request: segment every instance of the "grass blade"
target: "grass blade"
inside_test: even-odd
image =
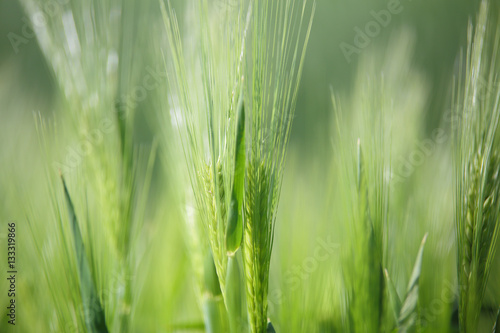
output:
[[[414,265],[413,271],[409,282],[405,299],[403,302],[398,321],[399,331],[402,332],[406,332],[413,327],[416,321],[417,313],[416,313],[418,298],[419,284],[419,280],[421,272],[422,260],[423,256],[423,252],[427,237],[427,233],[422,240],[418,253],[416,261]]]
[[[77,219],[72,201],[64,179],[61,175],[68,212],[68,216],[70,221],[77,260],[78,273],[80,282],[80,289],[86,325],[88,332],[108,332],[102,307],[95,288],[94,282],[91,275],[90,269]]]
[[[221,295],[221,291],[219,282],[214,262],[212,252],[209,250],[204,263],[204,283],[205,291],[209,293],[214,296],[218,296]]]
[[[216,297],[212,297],[208,296],[203,303],[203,311],[205,327],[207,333],[212,333],[225,332],[227,328],[226,328],[224,315],[224,304],[221,296]]]
[[[493,327],[492,333],[500,333],[500,306],[496,316],[496,320]]]
[[[205,293],[202,308],[205,326],[207,332],[222,332],[227,330],[227,323],[222,295],[214,261],[211,250],[209,250],[204,263],[204,283]]]
[[[401,310],[401,300],[398,294],[393,282],[390,278],[387,269],[384,269],[384,271],[388,288],[390,302],[394,317],[395,320],[397,321],[399,317],[399,314]]]
[[[242,295],[244,295],[244,291],[242,290],[243,282],[238,260],[238,255],[228,256],[227,276],[226,281],[226,305],[230,324],[231,332],[241,332],[243,326],[242,313]]]
[[[229,214],[226,232],[226,250],[229,256],[233,256],[234,254],[239,248],[241,246],[243,234],[243,221],[242,214],[243,196],[245,172],[245,113],[243,101],[243,94],[242,92],[238,105],[238,118],[235,155],[235,167],[233,188]]]

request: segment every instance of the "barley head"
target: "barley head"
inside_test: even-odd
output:
[[[475,29],[471,24],[468,31],[469,43],[465,60],[465,68],[461,70],[456,89],[455,110],[460,117],[454,129],[455,141],[455,221],[457,230],[459,295],[460,296],[459,319],[461,332],[474,332],[477,327],[486,285],[489,275],[499,229],[500,161],[500,144],[498,136],[498,126],[500,114],[500,95],[497,56],[500,43],[500,25],[490,24],[500,17],[499,13],[489,10],[489,1],[482,1]]]
[[[244,215],[245,226],[243,246],[243,253],[246,283],[248,315],[252,332],[260,333],[266,331],[267,323],[267,300],[270,262],[274,236],[274,226],[282,179],[287,145],[289,138],[306,48],[311,27],[312,17],[307,24],[306,12],[310,7],[306,0],[296,2],[290,0],[275,2],[255,0],[252,3],[251,41],[252,53],[248,55],[251,65],[246,79],[249,99],[246,105],[249,115],[250,134],[246,175],[244,206]]]

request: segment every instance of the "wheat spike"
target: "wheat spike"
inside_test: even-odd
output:
[[[211,247],[214,254],[214,259],[219,277],[221,287],[224,291],[226,271],[226,265],[224,243],[223,234],[223,230],[225,230],[225,225],[227,209],[225,191],[224,175],[223,174],[222,165],[219,159],[216,165],[217,179],[217,186],[215,183],[211,165],[206,164],[202,175],[201,173],[202,182],[205,188],[205,200],[208,217],[209,218],[205,219]],[[218,189],[217,195],[215,189],[216,185]],[[220,196],[218,201],[216,195]]]
[[[269,207],[269,178],[265,163],[261,162],[257,168],[257,162],[253,161],[249,164],[247,175],[248,186],[247,187],[245,207],[245,231],[243,252],[244,252],[245,267],[247,274],[247,284],[248,302],[250,322],[255,332],[261,332],[266,329],[267,321],[267,303],[268,281],[272,240],[273,221]]]
[[[484,277],[484,273],[487,260],[487,255],[492,241],[494,229],[498,215],[498,197],[500,194],[500,184],[499,180],[500,162],[497,152],[493,153],[488,164],[488,169],[484,176],[485,181],[483,193],[481,194],[480,189],[482,180],[481,173],[481,166],[484,162],[480,149],[474,159],[470,164],[470,172],[472,179],[465,200],[465,205],[467,209],[465,223],[465,253],[463,263],[465,274],[470,277],[470,266],[472,262],[475,243],[475,236],[479,239],[477,258],[478,258],[478,270],[480,278]],[[477,218],[479,209],[482,209],[482,222],[478,224]]]
[[[500,116],[500,91],[498,87],[498,65],[496,61],[500,42],[499,26],[493,26],[488,14],[497,15],[494,10],[490,10],[489,1],[483,0],[475,29],[470,24],[468,33],[469,43],[467,51],[463,78],[458,81],[456,108],[457,113],[464,116],[455,128],[456,162],[455,178],[456,194],[456,219],[458,250],[458,275],[460,287],[460,296],[459,319],[461,332],[475,332],[477,328],[486,286],[490,271],[500,224],[498,223],[500,186],[499,175],[500,163],[499,154],[498,127]],[[483,82],[487,83],[485,89],[481,89]]]

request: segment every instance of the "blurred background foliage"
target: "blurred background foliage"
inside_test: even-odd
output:
[[[303,76],[297,110],[297,120],[294,124],[293,137],[293,144],[301,148],[305,154],[312,151],[306,148],[312,143],[328,141],[327,126],[331,117],[330,84],[337,91],[348,92],[351,88],[359,57],[354,54],[352,62],[347,63],[339,45],[343,42],[353,44],[355,26],[362,28],[373,19],[369,11],[378,11],[386,8],[388,2],[377,0],[332,1],[326,0],[317,0],[318,11],[316,15]],[[389,26],[373,39],[370,46],[384,48],[393,33],[405,27],[415,32],[416,44],[414,55],[415,65],[426,77],[432,92],[427,110],[429,119],[428,127],[433,128],[448,100],[450,79],[459,49],[465,45],[467,20],[477,11],[479,1],[453,0],[425,1],[427,0],[411,1],[401,0],[402,10],[401,14],[393,15]],[[12,90],[16,88],[42,100],[48,105],[44,108],[36,108],[47,114],[55,91],[54,81],[42,55],[36,41],[20,45],[20,52],[15,54],[6,34],[13,32],[21,36],[26,16],[19,2],[2,0],[1,5],[0,31],[4,37],[0,42],[0,64],[4,67],[8,67],[12,73],[4,73],[1,78],[11,82]],[[182,18],[182,5],[176,5],[178,17]],[[1,112],[9,112],[3,108]]]
[[[388,2],[379,0],[317,0],[317,8],[301,81],[277,222],[275,246],[271,265],[270,314],[278,331],[312,331],[306,318],[315,318],[325,332],[335,331],[346,308],[339,255],[330,256],[320,269],[304,270],[303,265],[322,241],[343,244],[342,223],[342,183],[336,174],[341,174],[337,152],[334,148],[338,140],[331,92],[348,102],[342,109],[348,119],[364,81],[376,78],[396,78],[389,90],[395,100],[395,128],[407,133],[408,141],[420,142],[432,136],[435,129],[442,128],[449,137],[450,127],[442,118],[450,108],[452,76],[457,72],[457,60],[460,50],[466,46],[467,23],[477,12],[479,0],[401,0],[402,13],[392,16],[390,24],[371,40],[370,45],[348,63],[340,47],[343,42],[353,44],[355,26],[362,28],[373,19],[370,12],[385,9]],[[24,301],[19,311],[20,331],[28,331],[34,327],[47,327],[47,319],[53,315],[48,308],[39,310],[46,295],[34,285],[44,268],[37,264],[25,219],[25,200],[32,203],[31,211],[38,212],[45,202],[43,162],[39,148],[35,117],[48,120],[66,117],[58,99],[61,93],[50,66],[45,59],[35,37],[20,45],[16,53],[8,37],[9,32],[22,36],[27,15],[18,1],[2,0],[0,5],[0,219],[3,223],[9,220],[20,221],[18,232],[22,249],[18,254],[21,267],[18,288]],[[453,325],[456,308],[455,298],[443,293],[454,293],[455,277],[450,140],[444,140],[433,152],[403,183],[396,185],[393,204],[398,223],[391,227],[390,270],[400,290],[405,288],[420,241],[426,232],[430,233],[422,270],[421,305],[428,321],[424,331],[447,332]],[[202,317],[196,306],[190,271],[186,256],[186,246],[181,238],[183,213],[175,200],[163,201],[169,196],[158,194],[175,182],[156,165],[149,207],[161,207],[148,210],[140,251],[144,258],[138,278],[143,286],[135,324],[149,332],[158,326],[167,331],[171,322],[195,322]],[[154,96],[164,93],[164,86],[139,104],[134,123],[135,129],[134,143],[150,146],[155,138],[161,135],[153,109],[162,106]],[[500,302],[500,269],[496,263],[485,302],[492,308]],[[142,46],[133,43],[131,47],[154,47],[159,26],[142,28],[139,39],[146,41]],[[40,236],[54,231],[46,216],[39,216]],[[185,14],[182,0],[173,1],[182,27]],[[142,68],[161,68],[162,64],[147,58]],[[183,163],[172,154],[165,163],[172,166]],[[154,0],[147,15],[160,17]],[[492,314],[485,311],[485,327],[491,327]],[[299,284],[288,283],[293,276],[301,276]],[[158,313],[169,313],[166,319],[158,319]],[[5,331],[5,321],[1,320],[0,331]],[[410,152],[413,147],[401,147],[402,151]],[[397,64],[402,54],[406,63]],[[396,67],[400,73],[390,73]]]

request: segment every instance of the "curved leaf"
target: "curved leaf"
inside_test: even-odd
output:
[[[243,224],[242,211],[245,169],[245,114],[243,100],[243,92],[241,94],[238,105],[238,118],[236,142],[235,161],[234,179],[226,232],[226,250],[229,256],[232,256],[238,250],[241,245],[243,236]]]
[[[82,238],[74,208],[70,195],[63,177],[61,175],[68,212],[69,219],[73,236],[77,265],[80,283],[80,289],[86,325],[88,332],[96,332],[108,332],[105,320],[104,312],[97,294],[91,273]]]

